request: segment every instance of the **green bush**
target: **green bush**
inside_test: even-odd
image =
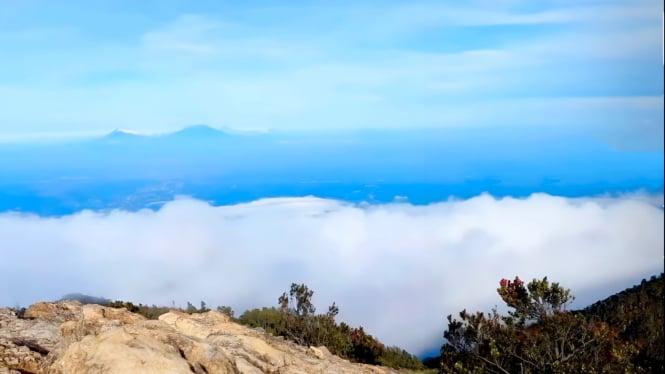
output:
[[[475,313],[459,312],[459,320],[448,317],[448,328],[444,333],[445,343],[442,348],[442,372],[459,373],[493,372],[500,373],[618,373],[638,371],[631,361],[637,351],[635,346],[621,339],[616,329],[606,323],[587,318],[580,313],[566,311],[565,306],[573,298],[569,290],[562,288],[556,283],[550,284],[547,279],[535,280],[526,285],[517,276],[514,281],[502,279],[497,291],[506,304],[513,309],[508,316],[502,316],[495,310],[488,314],[480,312]]]
[[[406,351],[396,347],[386,347],[372,336],[366,333],[362,327],[353,328],[344,323],[337,324],[335,318],[340,310],[335,303],[330,306],[326,314],[315,314],[315,309],[312,302],[313,291],[303,284],[299,285],[294,283],[288,293],[283,293],[278,299],[279,307],[256,309],[248,310],[239,317],[239,322],[250,327],[259,328],[270,334],[284,337],[298,344],[306,346],[326,346],[331,353],[355,362],[387,366],[394,368],[402,368],[420,370],[425,368],[420,360]]]
[[[149,319],[158,319],[159,316],[168,312],[174,308],[161,307],[154,305],[150,306],[141,304],[136,305],[131,302],[119,301],[112,301],[107,304],[108,307],[119,308],[124,308],[130,312],[139,314]]]

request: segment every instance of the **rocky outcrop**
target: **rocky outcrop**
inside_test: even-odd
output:
[[[226,315],[214,311],[191,315],[175,311],[164,314],[157,320],[149,320],[125,310],[93,305],[82,305],[77,302],[35,303],[19,318],[15,312],[8,309],[0,309],[0,374],[35,373],[69,374],[76,373],[190,373],[203,374],[226,373],[261,374],[265,373],[294,374],[317,373],[395,373],[392,369],[351,363],[329,353],[325,347],[303,347],[232,322]]]

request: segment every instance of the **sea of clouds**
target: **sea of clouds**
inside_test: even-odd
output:
[[[152,304],[184,306],[188,300],[197,305],[202,299],[211,307],[230,304],[238,314],[247,308],[277,305],[277,297],[294,282],[305,283],[314,291],[314,303],[322,313],[334,300],[340,308],[339,320],[363,327],[383,341],[418,353],[441,345],[446,316],[463,310],[487,310],[502,303],[496,292],[499,279],[520,276],[523,280],[546,276],[584,296],[576,301],[579,307],[663,271],[664,223],[661,194],[575,199],[536,194],[524,199],[497,198],[487,195],[420,206],[404,202],[378,205],[361,205],[312,197],[264,199],[250,203],[217,207],[189,198],[178,198],[158,210],[97,212],[85,211],[62,217],[42,217],[17,213],[0,213],[0,305],[25,306],[40,300],[53,300],[72,292]]]

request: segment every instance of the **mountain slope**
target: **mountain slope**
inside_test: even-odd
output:
[[[119,143],[133,141],[146,137],[146,136],[134,131],[122,129],[118,128],[109,133],[101,138],[100,140],[105,143]]]
[[[640,284],[599,301],[580,311],[584,315],[607,323],[617,329],[623,338],[636,344],[640,351],[634,362],[640,366],[648,368],[653,372],[665,372],[665,337],[663,324],[665,320],[665,296],[664,292],[665,280],[662,273],[658,276],[653,276],[648,281],[644,279]]]

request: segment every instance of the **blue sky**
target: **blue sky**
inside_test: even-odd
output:
[[[168,131],[198,122],[220,127],[275,129],[326,129],[501,126],[513,129],[520,126],[566,128],[591,134],[619,146],[662,150],[663,117],[662,4],[659,0],[601,1],[527,1],[407,2],[337,1],[333,2],[111,1],[75,1],[61,2],[0,0],[0,103],[0,138],[104,133],[118,126],[148,132]]]

